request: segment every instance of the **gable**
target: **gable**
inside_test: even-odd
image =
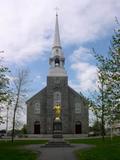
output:
[[[82,94],[80,94],[73,89],[69,86],[68,85],[69,94],[71,94],[75,97],[81,99],[81,102],[82,100],[84,104],[87,104],[88,101],[87,100]]]
[[[44,88],[40,91],[34,95],[29,99],[26,101],[27,104],[32,101],[37,97],[39,97],[44,94],[46,94],[47,87]]]

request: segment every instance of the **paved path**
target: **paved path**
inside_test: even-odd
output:
[[[64,148],[66,147],[62,148],[48,148],[42,149],[42,152],[39,160],[75,160],[74,154],[72,152],[70,148]]]
[[[76,160],[75,156],[73,152],[74,150],[88,148],[93,147],[93,145],[81,144],[77,144],[72,146],[75,146],[73,147],[68,147],[60,148],[62,147],[54,148],[43,148],[39,147],[42,145],[30,145],[26,146],[27,149],[35,151],[38,155],[38,159],[36,160]]]

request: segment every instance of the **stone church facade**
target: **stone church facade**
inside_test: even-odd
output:
[[[26,103],[27,103],[27,130],[29,134],[52,134],[53,132],[53,124],[54,116],[53,107],[58,103],[61,107],[61,111],[62,129],[62,133],[65,134],[87,134],[88,132],[88,109],[86,101],[83,96],[79,94],[69,86],[68,85],[68,77],[64,67],[65,59],[62,49],[60,41],[59,29],[58,20],[58,15],[56,15],[56,22],[55,29],[54,42],[52,48],[52,53],[50,59],[49,57],[49,62],[50,66],[47,78],[47,86],[28,100]]]

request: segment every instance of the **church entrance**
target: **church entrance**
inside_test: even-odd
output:
[[[34,134],[40,134],[40,122],[39,121],[35,121],[34,126]]]
[[[82,132],[81,122],[79,120],[77,123],[76,121],[75,128],[75,133],[77,134],[81,134]]]

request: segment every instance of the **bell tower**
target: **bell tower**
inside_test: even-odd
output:
[[[56,13],[56,18],[55,31],[53,44],[52,49],[52,53],[50,59],[49,57],[49,62],[50,66],[48,76],[67,76],[67,74],[64,68],[65,60],[62,50],[62,49],[60,41],[59,28],[58,20],[58,16]]]
[[[65,63],[65,58],[62,49],[60,40],[59,29],[58,18],[58,14],[56,14],[55,31],[54,35],[54,39],[52,47],[52,51],[51,55],[49,59],[49,65],[50,65],[47,78],[47,117],[47,128],[50,129],[46,132],[49,133],[49,134],[53,132],[53,128],[54,114],[53,107],[57,104],[59,104],[61,107],[61,115],[62,127],[62,131],[63,133],[67,133],[69,132],[67,128],[68,128],[68,122],[69,124],[68,115],[68,79],[67,72],[66,72],[64,67]]]

